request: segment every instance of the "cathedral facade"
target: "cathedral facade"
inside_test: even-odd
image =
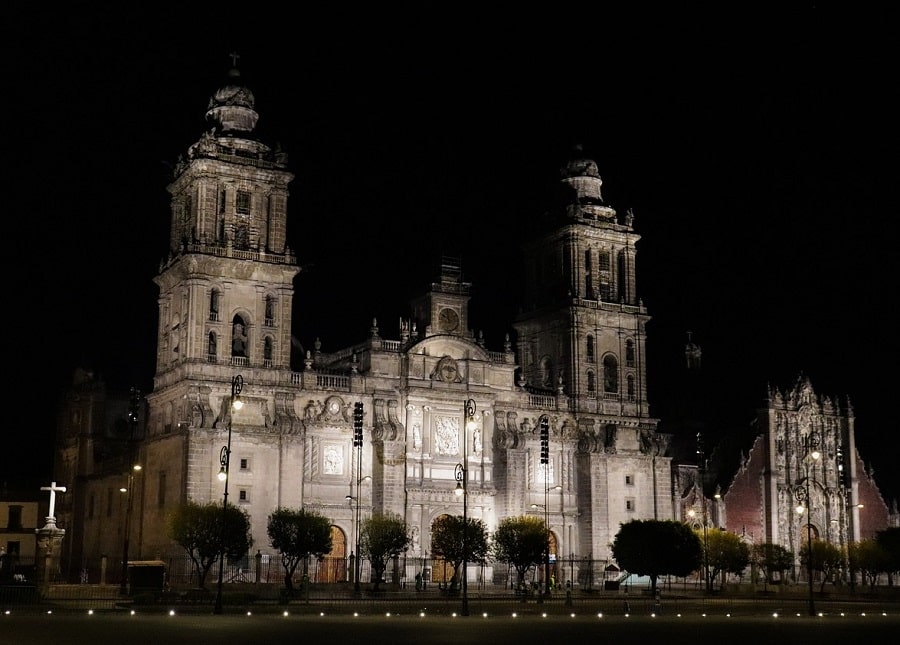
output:
[[[549,522],[552,553],[590,557],[600,567],[611,562],[610,545],[621,522],[639,518],[673,519],[678,516],[666,439],[649,413],[646,388],[645,327],[650,318],[638,295],[635,273],[637,240],[630,213],[623,217],[602,202],[600,174],[594,161],[575,155],[561,171],[562,200],[553,224],[527,250],[527,304],[512,325],[516,340],[492,349],[468,327],[469,284],[457,259],[443,258],[429,289],[411,300],[410,311],[390,333],[373,320],[368,337],[338,352],[306,351],[300,370],[291,369],[292,281],[301,269],[287,244],[289,172],[286,155],[257,139],[254,97],[235,68],[211,98],[206,116],[210,127],[178,162],[171,185],[171,233],[167,253],[155,281],[160,290],[156,372],[135,456],[143,468],[134,482],[131,558],[160,557],[179,549],[166,535],[166,515],[182,501],[222,502],[224,485],[217,477],[229,445],[229,500],[248,512],[256,548],[268,552],[267,516],[278,507],[314,509],[332,519],[335,556],[346,557],[356,539],[355,500],[362,515],[389,511],[405,519],[414,538],[409,557],[428,557],[432,521],[444,514],[463,514],[463,501],[454,493],[461,467],[466,477],[468,515],[483,520],[491,532],[506,517],[533,514]],[[59,478],[80,483],[70,505],[70,522],[98,520],[84,509],[105,499],[113,484],[78,460],[85,455],[70,441],[57,451]],[[79,553],[115,552],[113,533],[85,528]],[[353,445],[353,409],[360,402],[364,412],[362,447]],[[540,426],[548,428],[548,458],[541,459]],[[463,419],[468,405],[476,423],[468,429]],[[238,383],[241,409],[233,408]]]
[[[433,521],[448,513],[481,519],[492,532],[504,518],[533,514],[549,523],[552,561],[564,555],[596,570],[559,572],[558,580],[598,579],[613,562],[609,547],[622,523],[635,519],[683,520],[697,501],[698,479],[672,461],[671,436],[660,431],[647,401],[646,326],[650,317],[639,295],[636,273],[638,235],[630,211],[621,216],[601,199],[602,181],[594,161],[576,153],[560,170],[558,209],[524,250],[523,302],[504,346],[491,348],[468,327],[470,287],[456,258],[443,258],[428,289],[414,297],[392,330],[373,319],[367,338],[331,354],[316,346],[292,362],[293,280],[302,269],[287,243],[289,185],[293,179],[286,154],[256,137],[255,98],[235,68],[211,97],[206,115],[210,127],[177,163],[172,182],[169,244],[155,280],[159,288],[156,366],[152,392],[146,393],[140,415],[123,406],[101,410],[106,391],[88,379],[76,384],[61,409],[54,477],[69,489],[60,502],[58,522],[74,543],[63,549],[69,574],[103,554],[119,554],[124,539],[127,559],[155,559],[182,552],[167,536],[167,515],[183,501],[222,503],[224,489],[218,475],[227,462],[229,500],[249,514],[255,550],[274,556],[266,531],[268,515],[278,508],[311,508],[332,520],[333,558],[346,560],[354,549],[360,515],[389,511],[405,519],[413,538],[408,561],[427,560]],[[766,507],[751,526],[758,536],[782,536],[781,508]],[[768,503],[780,500],[779,476],[765,466],[739,486],[763,486]],[[720,526],[750,526],[740,507],[720,503],[710,516]],[[840,535],[858,537],[856,513],[848,505]],[[362,403],[363,441],[355,441],[354,410]],[[856,459],[851,433],[843,432],[845,460]],[[465,478],[466,497],[454,494],[461,472]],[[98,444],[130,447],[101,454]],[[542,454],[541,428],[548,429],[546,457]],[[759,453],[762,460],[779,453],[774,446]]]

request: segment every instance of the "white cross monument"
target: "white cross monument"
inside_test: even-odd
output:
[[[50,500],[49,513],[47,519],[49,521],[53,520],[55,524],[55,511],[56,493],[58,492],[65,493],[67,489],[65,486],[57,486],[55,481],[48,487],[41,487],[41,491],[50,491]]]

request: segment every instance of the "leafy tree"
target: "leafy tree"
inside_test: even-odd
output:
[[[629,572],[642,576],[647,575],[651,581],[651,590],[655,595],[658,576],[663,575],[686,576],[700,567],[702,560],[702,544],[700,539],[687,524],[671,520],[633,520],[622,524],[611,546],[613,556],[620,566]]]
[[[297,567],[301,561],[305,563],[310,555],[321,557],[332,549],[331,524],[328,518],[313,511],[279,508],[269,515],[267,526],[267,532],[273,547],[280,551],[286,589],[288,594],[293,594],[293,576]]]
[[[188,553],[197,576],[199,588],[205,589],[205,582],[209,571],[223,550],[228,560],[235,561],[245,556],[253,542],[250,532],[250,521],[246,512],[231,504],[226,507],[223,514],[223,507],[217,503],[199,504],[192,501],[188,501],[175,508],[168,518],[168,536],[183,547]],[[225,523],[223,532],[223,515]]]
[[[900,572],[900,527],[890,527],[876,532],[875,540],[884,552],[885,560],[884,566],[888,576],[888,584],[893,586],[893,578],[894,574]]]
[[[772,543],[764,543],[760,544],[754,544],[751,551],[751,556],[753,561],[764,573],[764,584],[775,583],[775,574],[779,573],[779,580],[784,580],[784,572],[791,568],[794,562],[794,553],[781,545]]]
[[[411,538],[405,521],[398,515],[387,512],[374,514],[363,522],[360,532],[360,555],[365,555],[370,559],[373,575],[375,579],[373,591],[378,591],[389,558],[396,557],[408,548],[411,542]]]
[[[459,569],[464,559],[470,562],[484,562],[488,552],[488,533],[485,523],[479,519],[467,518],[464,523],[462,516],[441,515],[432,524],[431,550],[433,554],[441,557],[452,564],[454,573],[451,582],[451,592],[455,591],[457,582],[460,578],[461,573]]]
[[[869,584],[874,589],[878,575],[886,570],[887,562],[887,555],[876,539],[867,539],[859,542],[853,542],[849,544],[848,554],[851,573],[859,572],[861,576],[863,585]]]
[[[523,516],[507,518],[501,521],[494,533],[491,545],[491,553],[495,559],[512,565],[516,570],[519,584],[524,587],[526,573],[533,564],[540,564],[543,560],[547,545],[547,528],[543,521],[535,517]]]
[[[710,581],[718,579],[723,572],[741,576],[750,562],[750,550],[748,545],[741,541],[739,537],[733,533],[716,528],[709,528],[701,542],[706,552],[704,560],[709,569],[707,573]],[[698,530],[697,534],[699,540],[701,535]]]
[[[812,556],[812,570],[822,572],[821,592],[827,582],[834,582],[843,565],[843,552],[836,546],[823,540],[813,540],[811,552]],[[808,542],[802,546],[800,552],[801,565],[809,571],[809,562],[810,550]]]

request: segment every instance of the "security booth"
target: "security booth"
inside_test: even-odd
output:
[[[146,561],[132,561],[128,563],[128,583],[129,595],[133,595],[143,593],[160,593],[166,588],[166,565],[164,561],[158,560],[148,560]]]

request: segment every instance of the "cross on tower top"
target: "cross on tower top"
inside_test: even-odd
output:
[[[237,62],[240,57],[240,55],[235,52],[232,52],[229,56],[232,60],[232,64],[235,68],[237,66]]]

